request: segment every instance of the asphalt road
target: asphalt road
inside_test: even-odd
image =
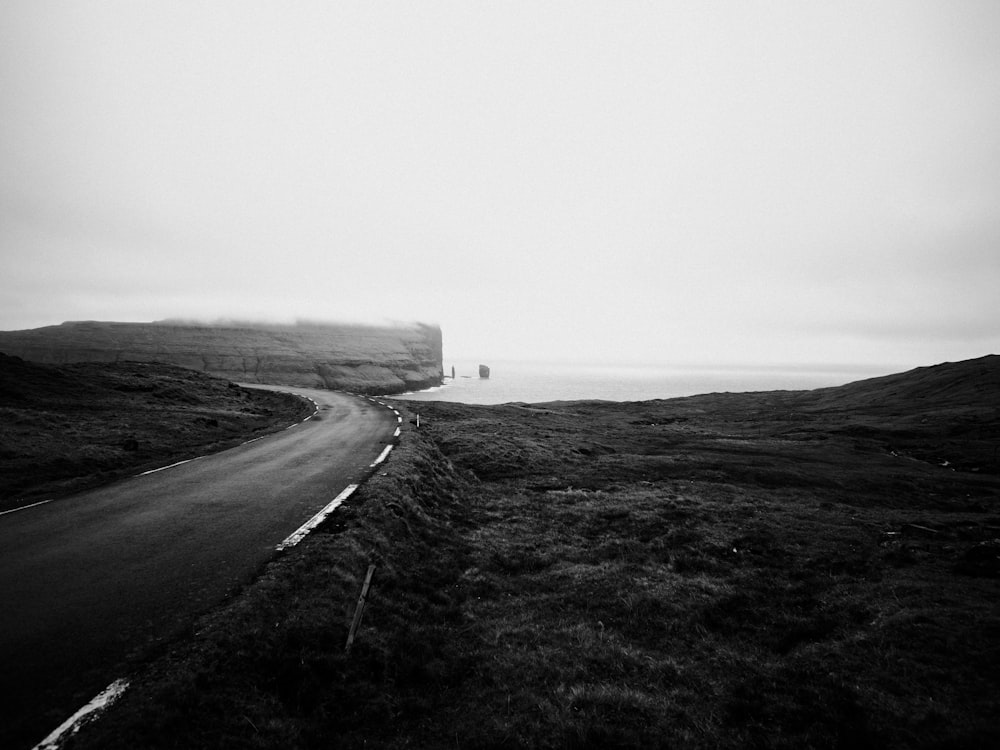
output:
[[[129,659],[155,650],[257,573],[279,543],[333,499],[346,486],[359,480],[392,437],[397,420],[390,410],[359,398],[327,391],[281,388],[312,397],[319,406],[319,415],[295,427],[242,446],[144,476],[139,476],[43,505],[0,516],[0,748],[31,747],[122,673]]]

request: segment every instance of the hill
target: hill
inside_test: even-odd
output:
[[[661,402],[680,418],[697,415],[743,434],[802,441],[825,440],[835,436],[851,441],[855,447],[925,461],[962,471],[1000,473],[1000,456],[996,450],[1000,440],[1000,356],[990,355],[975,359],[918,368],[911,371],[853,382],[842,386],[804,391],[782,391],[730,394],[708,394]]]
[[[956,409],[967,410],[1000,409],[1000,355],[988,355],[980,358],[916,368],[907,372],[863,380],[834,388],[819,389],[811,393],[817,398],[817,405],[829,409],[838,406],[879,411],[889,410],[919,412],[928,410]]]
[[[268,325],[248,323],[202,324],[165,321],[150,323],[130,323],[85,321],[19,331],[0,331],[0,351],[37,363],[56,364],[83,362],[159,361],[200,371],[231,380],[335,389],[366,393],[398,393],[440,384],[442,375],[442,342],[440,328],[419,323],[377,326],[353,324],[324,324]]]

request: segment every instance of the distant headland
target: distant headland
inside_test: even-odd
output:
[[[0,351],[37,363],[60,364],[75,362],[157,361],[177,365],[236,381],[344,390],[353,392],[391,394],[440,385],[443,379],[441,327],[417,322],[374,325],[351,323],[300,323],[289,325],[243,322],[203,323],[167,320],[147,323],[82,321],[19,331],[0,331]]]

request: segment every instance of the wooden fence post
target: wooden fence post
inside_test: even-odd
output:
[[[349,654],[362,618],[367,596],[374,571],[376,567],[374,564],[370,564],[367,571],[360,596],[357,604],[356,609],[349,632],[345,648],[345,653]]]

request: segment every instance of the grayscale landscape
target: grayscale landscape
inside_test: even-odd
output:
[[[1000,6],[987,0],[811,4],[726,0],[711,2],[328,3],[9,0],[0,6],[0,700],[0,747],[18,750],[146,748],[995,748],[1000,743],[1000,254]]]

